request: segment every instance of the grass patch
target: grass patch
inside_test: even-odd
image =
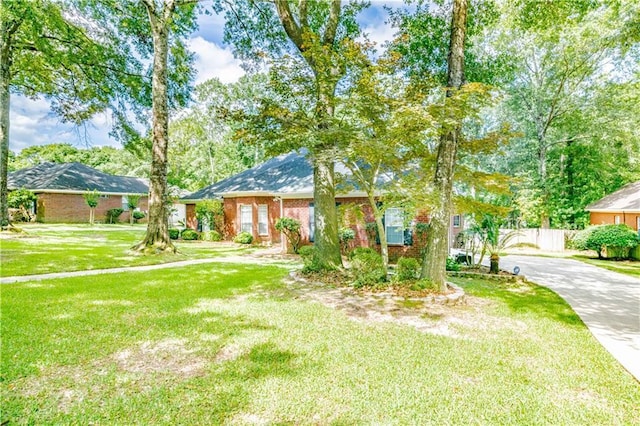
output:
[[[227,243],[222,243],[199,241],[174,241],[179,253],[154,256],[145,256],[132,253],[129,249],[143,238],[146,231],[146,226],[112,225],[99,225],[92,227],[88,225],[36,225],[23,226],[28,233],[22,238],[5,238],[0,240],[1,248],[0,255],[2,266],[0,273],[2,277],[109,268],[158,264],[184,260],[240,254],[252,250],[251,246],[240,249]]]
[[[484,320],[461,324],[456,338],[421,333],[412,326],[354,321],[338,310],[290,296],[283,284],[287,269],[264,265],[208,264],[164,270],[6,285],[2,287],[1,405],[3,422],[31,424],[117,423],[162,424],[278,423],[284,424],[639,424],[640,420],[640,387],[594,339],[570,308],[551,291],[531,285],[517,287],[469,279],[455,279],[479,304]],[[461,313],[473,309],[471,305],[459,307]]]
[[[581,255],[575,255],[573,258],[580,261],[612,271],[632,276],[640,279],[640,261],[634,260],[623,260],[601,259],[596,259]]]

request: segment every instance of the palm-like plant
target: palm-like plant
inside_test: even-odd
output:
[[[493,215],[484,215],[482,223],[482,227],[485,232],[484,235],[486,236],[482,253],[488,252],[490,257],[490,273],[495,274],[499,274],[499,267],[500,253],[512,246],[513,239],[521,234],[519,230],[513,230],[506,233],[500,233],[500,225],[501,221]]]

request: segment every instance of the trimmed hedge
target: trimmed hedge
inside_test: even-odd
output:
[[[181,234],[181,238],[184,240],[190,241],[197,240],[198,238],[198,232],[192,229],[184,229]]]
[[[236,243],[243,244],[251,244],[253,240],[253,237],[251,233],[245,231],[240,233],[236,235],[233,241]]]

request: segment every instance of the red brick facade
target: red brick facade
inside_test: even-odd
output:
[[[38,221],[46,223],[89,223],[90,208],[86,203],[82,194],[48,193],[37,193],[36,215]],[[104,195],[99,198],[98,205],[95,210],[95,222],[105,222],[107,210],[117,208],[122,208],[122,195]],[[138,208],[143,211],[148,211],[148,197],[142,197],[139,202]],[[119,222],[129,222],[129,212],[127,211],[122,213],[119,218]]]
[[[637,231],[639,230],[640,222],[640,212],[615,212],[611,213],[607,212],[590,212],[590,222],[592,225],[613,224],[619,223],[621,224],[625,224]]]
[[[252,218],[252,232],[255,242],[270,244],[281,244],[281,234],[275,228],[275,223],[281,216],[281,209],[283,216],[299,220],[301,224],[301,231],[303,244],[310,244],[310,206],[314,200],[310,199],[286,199],[282,200],[274,197],[236,197],[238,198],[224,198],[225,231],[224,238],[230,240],[241,231],[241,206],[251,206]],[[373,212],[366,198],[337,198],[336,202],[342,205],[353,204],[358,205],[359,215],[345,220],[345,225],[350,227],[354,230],[356,236],[352,246],[372,247],[379,250],[379,245],[369,239],[364,223],[374,222]],[[413,234],[413,245],[389,245],[389,253],[392,260],[401,256],[410,257],[418,257],[421,246],[418,235]],[[268,217],[268,235],[259,235],[258,228],[258,205],[267,205]],[[186,210],[187,220],[187,226],[193,229],[197,229],[198,222],[195,216],[195,204],[187,204]],[[451,219],[451,233],[452,243],[464,227],[463,216],[455,223],[459,226],[454,226],[454,218]],[[422,212],[413,221],[420,223],[428,223],[429,217],[426,212]],[[346,218],[356,215],[346,214]]]

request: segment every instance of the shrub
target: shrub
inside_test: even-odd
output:
[[[339,239],[341,247],[343,253],[347,253],[350,248],[352,242],[355,238],[355,231],[350,228],[340,228],[338,232]]]
[[[243,231],[236,235],[234,239],[232,240],[236,243],[243,244],[251,244],[253,240],[253,236],[250,232]]]
[[[194,230],[190,229],[184,229],[181,234],[181,238],[184,240],[190,241],[199,239],[198,238],[198,232]]]
[[[351,273],[354,279],[354,286],[358,288],[366,286],[370,286],[375,287],[386,281],[387,273],[383,263],[382,257],[375,251],[361,251],[353,256],[351,263]]]
[[[379,253],[374,249],[366,247],[357,247],[349,253],[349,259],[351,260],[358,256],[369,253],[375,254]]]
[[[180,230],[176,228],[170,228],[168,231],[170,239],[176,240],[179,238],[180,234]]]
[[[411,290],[415,291],[428,290],[436,290],[437,286],[431,281],[427,279],[423,279],[415,282],[411,284],[410,289]]]
[[[446,258],[446,270],[449,271],[460,271],[461,269],[461,265],[457,262],[455,258],[454,258],[450,256]]]
[[[419,262],[414,258],[410,258],[400,257],[397,262],[396,277],[397,281],[409,281],[417,279],[419,270]]]
[[[283,232],[288,242],[291,246],[294,253],[298,253],[300,245],[301,239],[301,235],[300,231],[301,225],[300,221],[295,219],[286,217],[282,217],[277,220],[275,224],[275,229],[281,232]]]
[[[145,218],[146,216],[146,214],[144,212],[135,210],[137,211],[133,211],[133,216],[134,220],[140,220]]]
[[[196,203],[195,210],[196,218],[201,222],[205,222],[209,225],[210,229],[220,232],[224,229],[224,206],[222,201],[216,199],[214,200],[206,200]]]
[[[589,232],[584,242],[586,248],[597,252],[599,258],[602,258],[604,249],[614,249],[620,257],[628,257],[628,249],[638,246],[639,240],[638,234],[631,228],[623,223],[618,225],[607,225],[597,226]]]
[[[210,230],[212,231],[204,231],[200,233],[199,239],[200,239],[204,241],[221,241],[222,238],[219,232],[214,230]]]
[[[107,223],[118,223],[119,219],[119,216],[125,211],[121,208],[115,208],[113,209],[108,209],[106,213],[106,217]]]
[[[7,196],[7,204],[9,208],[13,208],[18,209],[23,208],[27,209],[31,208],[33,204],[37,199],[36,195],[33,192],[26,189],[19,189],[14,191],[9,192]]]
[[[306,274],[323,271],[323,269],[318,260],[316,256],[316,247],[309,245],[307,246],[303,246],[299,248],[298,253],[303,261],[303,265],[302,273]]]

